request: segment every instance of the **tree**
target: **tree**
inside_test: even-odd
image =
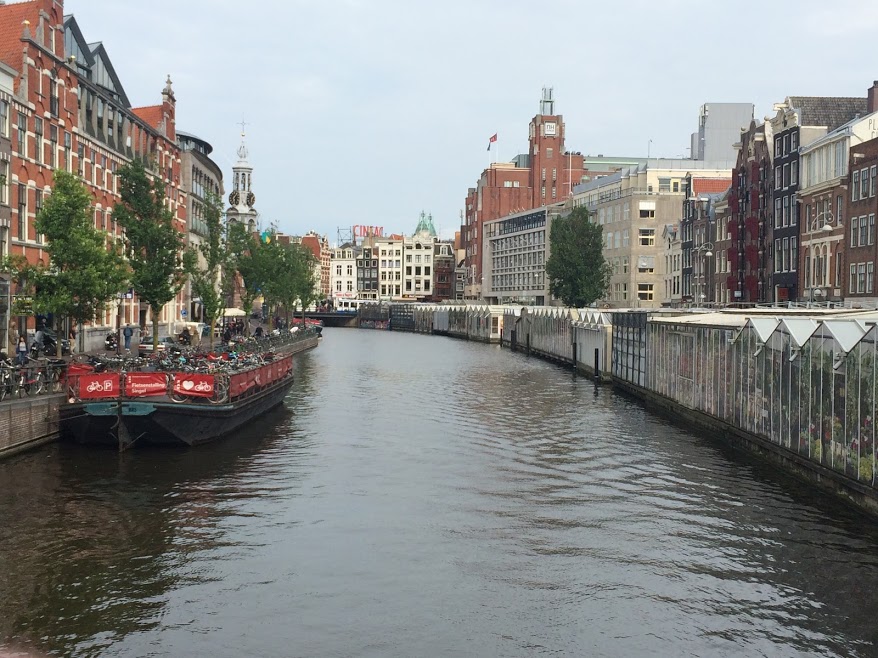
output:
[[[107,233],[93,227],[92,197],[78,177],[62,170],[55,170],[54,187],[36,218],[35,229],[47,239],[44,250],[48,256],[48,262],[27,267],[26,277],[33,292],[33,310],[38,313],[52,313],[81,325],[98,317],[128,284],[128,269],[120,250],[114,241],[108,239]],[[62,345],[58,339],[57,348],[60,357]]]
[[[158,324],[160,311],[169,302],[173,300],[183,285],[185,277],[182,255],[183,235],[174,225],[174,216],[166,204],[165,186],[159,179],[151,178],[141,160],[136,159],[119,169],[121,202],[113,208],[113,217],[124,229],[125,252],[131,268],[131,283],[140,299],[146,302],[152,311],[153,339],[154,350],[158,348]]]
[[[546,273],[550,283],[550,290],[553,296],[562,300],[566,306],[579,308],[588,306],[605,296],[612,271],[603,256],[603,235],[602,228],[591,221],[587,208],[578,207],[568,214],[553,220],[550,233],[550,256],[546,264]]]
[[[289,322],[289,310],[294,309],[297,301],[302,302],[303,316],[304,321],[304,310],[310,303],[316,299],[314,268],[316,261],[311,251],[299,243],[293,243],[276,247],[271,259],[274,264],[273,270],[267,284],[268,295],[272,301],[284,306]]]
[[[203,208],[203,218],[207,231],[204,241],[200,243],[196,249],[189,249],[184,255],[184,264],[192,285],[192,291],[201,301],[205,321],[210,325],[209,345],[212,349],[216,321],[220,318],[225,305],[225,299],[222,288],[223,277],[225,270],[232,269],[231,254],[222,221],[222,201],[216,194],[208,193]]]

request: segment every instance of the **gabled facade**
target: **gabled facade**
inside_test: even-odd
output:
[[[331,297],[334,307],[338,309],[340,300],[354,300],[358,298],[356,269],[356,257],[361,249],[350,242],[348,242],[332,250],[331,254],[330,277]]]
[[[87,43],[74,17],[63,15],[63,0],[30,0],[0,7],[0,61],[14,71],[13,98],[8,112],[12,153],[9,177],[10,217],[9,252],[23,255],[31,262],[45,261],[44,242],[35,229],[35,219],[52,187],[55,168],[79,173],[94,198],[95,227],[106,232],[108,241],[121,239],[121,233],[111,220],[112,207],[120,200],[115,172],[123,164],[139,157],[166,187],[168,204],[182,233],[186,231],[186,196],[180,185],[180,160],[175,133],[175,99],[170,79],[163,88],[160,105],[133,109],[102,43]],[[103,340],[103,332],[120,322],[145,325],[151,319],[136,298],[122,300],[122,311],[112,308],[82,335],[80,347],[89,347],[89,338]],[[163,309],[159,322],[166,327],[186,309],[182,294]],[[34,327],[35,319],[22,316],[17,319],[18,332]]]
[[[878,136],[878,112],[848,122],[808,145],[800,148],[800,184],[799,195],[802,207],[802,217],[799,282],[800,299],[806,302],[841,301],[848,280],[845,261],[845,231],[844,220],[847,216],[847,204],[856,198],[858,202],[861,185],[859,164],[850,170],[851,149]],[[871,174],[870,169],[865,169],[867,176]]]
[[[778,302],[799,300],[798,246],[801,238],[800,185],[800,147],[804,147],[857,116],[867,115],[867,99],[855,97],[826,97],[792,96],[775,105],[776,114],[771,120],[773,158],[772,215],[770,238],[772,261],[770,288],[773,300]]]
[[[741,131],[740,141],[736,145],[738,152],[737,162],[732,174],[732,183],[729,201],[732,222],[730,226],[732,246],[728,251],[730,273],[726,279],[731,303],[749,305],[769,300],[769,279],[770,263],[768,250],[770,214],[768,207],[771,199],[772,159],[770,123],[753,121],[747,129]]]

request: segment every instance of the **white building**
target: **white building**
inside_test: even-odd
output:
[[[405,299],[420,301],[432,296],[433,270],[434,266],[433,259],[436,244],[438,240],[431,216],[422,212],[415,232],[412,236],[403,238],[403,272],[402,276],[403,286],[402,292]]]
[[[353,300],[358,298],[356,268],[356,258],[357,248],[349,242],[332,250],[331,254],[330,277],[331,297],[335,308],[339,307],[339,300]]]
[[[545,269],[550,253],[549,239],[552,220],[563,212],[564,204],[560,203],[510,215],[484,224],[482,273],[482,296],[489,304],[521,303],[541,306],[553,304]]]
[[[374,243],[378,256],[379,299],[391,301],[402,299],[403,246],[403,239],[401,235],[390,235],[392,236],[375,238]]]

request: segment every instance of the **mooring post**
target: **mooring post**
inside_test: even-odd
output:
[[[594,353],[594,367],[595,377],[596,381],[600,381],[600,375],[599,352],[599,348],[595,348]]]

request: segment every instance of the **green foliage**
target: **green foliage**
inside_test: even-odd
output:
[[[113,218],[125,231],[125,252],[131,268],[131,283],[140,299],[148,304],[152,312],[154,348],[158,342],[158,320],[161,309],[177,295],[185,280],[184,262],[182,257],[183,235],[174,225],[174,216],[166,204],[165,188],[161,181],[150,177],[141,161],[135,160],[119,169],[121,202],[113,208]]]
[[[207,234],[197,248],[188,249],[184,254],[184,268],[189,275],[193,294],[201,299],[205,321],[210,325],[209,342],[211,348],[216,323],[225,307],[225,299],[222,289],[223,272],[230,267],[231,255],[222,220],[222,201],[216,194],[208,193],[203,208],[203,219],[207,228]]]
[[[295,308],[297,302],[301,303],[303,311],[310,303],[316,299],[316,283],[314,271],[316,260],[311,251],[299,243],[284,245],[278,245],[272,254],[273,270],[271,279],[267,284],[267,298],[273,303],[284,306],[288,310]]]
[[[603,258],[603,243],[601,227],[590,221],[588,210],[583,207],[577,207],[567,215],[553,219],[550,234],[550,256],[546,264],[546,271],[552,295],[562,300],[566,306],[579,308],[589,306],[606,295],[612,270]]]
[[[32,307],[36,313],[50,313],[69,318],[80,324],[92,320],[104,311],[108,303],[127,287],[128,270],[120,250],[108,237],[106,233],[95,228],[92,223],[91,196],[79,178],[68,172],[56,170],[53,193],[48,196],[36,220],[36,230],[45,236],[48,262],[26,267],[26,277],[33,294]]]

